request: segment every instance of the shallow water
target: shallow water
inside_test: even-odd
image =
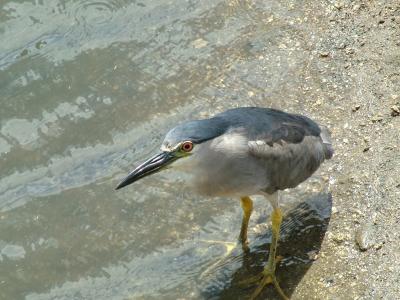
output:
[[[235,285],[237,273],[256,274],[266,258],[269,238],[266,222],[270,209],[263,199],[256,199],[257,210],[251,221],[251,255],[246,255],[237,249],[232,250],[219,241],[235,242],[240,227],[241,211],[237,200],[219,198],[211,200],[194,195],[181,184],[183,174],[168,172],[159,174],[116,192],[114,186],[134,165],[156,151],[166,131],[181,120],[204,117],[231,107],[253,105],[294,108],[301,113],[301,104],[294,101],[296,95],[286,93],[299,83],[296,75],[307,65],[307,39],[312,37],[309,26],[301,21],[302,12],[295,2],[269,1],[93,1],[89,0],[71,1],[38,0],[34,1],[3,1],[0,5],[0,248],[0,299],[123,299],[230,298],[252,292]],[[312,261],[301,258],[311,251],[317,251],[329,220],[330,202],[319,177],[315,176],[311,181],[286,195],[284,209],[296,215],[301,202],[310,203],[284,237],[296,233],[302,241],[293,253],[288,250],[282,268],[296,266],[301,270],[287,279],[286,291],[291,292]],[[311,238],[306,230],[317,230],[316,238]]]

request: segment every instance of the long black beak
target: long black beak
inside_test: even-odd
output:
[[[174,161],[178,158],[171,152],[163,152],[156,155],[146,161],[138,166],[121,181],[116,188],[117,190],[130,184],[146,176],[150,175],[159,171]]]

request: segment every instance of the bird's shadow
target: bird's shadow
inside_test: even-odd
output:
[[[318,194],[301,203],[286,213],[282,222],[281,233],[277,253],[282,259],[277,266],[276,274],[281,287],[285,294],[290,297],[305,274],[312,264],[316,260],[331,217],[332,201],[331,194]],[[249,252],[236,249],[221,263],[221,268],[216,268],[207,284],[202,289],[202,296],[207,299],[245,299],[250,297],[257,284],[244,286],[242,282],[261,273],[267,261],[271,236],[270,228],[266,233],[259,236],[251,243]],[[271,285],[264,288],[258,299],[281,299],[273,286]]]

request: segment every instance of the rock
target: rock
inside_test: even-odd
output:
[[[318,259],[318,252],[316,250],[312,250],[308,252],[307,255],[310,261],[314,261]]]
[[[323,51],[319,53],[320,57],[324,57],[323,58],[329,57],[329,52],[327,51]]]
[[[375,245],[375,241],[373,237],[373,232],[372,227],[368,225],[364,225],[356,231],[355,238],[355,240],[358,246],[361,251],[365,251],[374,246]]]
[[[400,114],[400,109],[397,105],[393,105],[391,108],[391,116],[394,117],[399,116]]]
[[[341,244],[345,242],[347,239],[348,241],[348,235],[344,233],[340,232],[338,233],[337,233],[332,236],[332,240],[337,244]]]
[[[383,120],[383,117],[380,115],[376,115],[372,117],[371,120],[373,123],[379,122]]]
[[[337,1],[333,4],[336,9],[340,10],[344,7],[344,3],[341,1]]]
[[[353,112],[355,112],[359,110],[361,106],[362,105],[356,104],[358,105],[355,105],[352,109]]]

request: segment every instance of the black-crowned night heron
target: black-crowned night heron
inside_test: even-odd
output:
[[[272,227],[272,238],[268,261],[260,277],[260,284],[251,297],[255,298],[261,292],[265,285],[272,283],[282,297],[286,298],[275,277],[277,243],[279,236],[282,213],[279,207],[279,190],[295,187],[313,174],[324,160],[332,157],[333,151],[329,131],[305,116],[287,113],[274,109],[251,107],[245,107],[228,110],[209,119],[189,121],[179,125],[168,132],[161,146],[161,152],[141,164],[128,175],[115,189],[119,189],[149,175],[171,166],[192,173],[190,183],[195,190],[202,194],[210,196],[227,196],[240,198],[243,211],[242,225],[239,238],[245,250],[247,246],[247,229],[253,205],[250,195],[264,195],[271,203],[273,210],[271,217]]]

